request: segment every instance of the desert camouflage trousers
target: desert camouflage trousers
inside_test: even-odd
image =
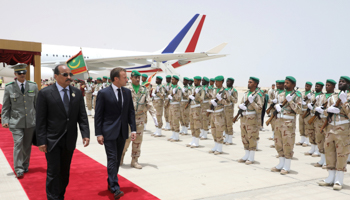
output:
[[[201,119],[201,107],[199,106],[200,107],[190,108],[190,126],[191,132],[193,137],[199,138],[200,134],[200,130],[202,126]]]
[[[209,117],[211,117],[211,131],[214,141],[220,144],[223,144],[223,131],[224,131],[226,126],[225,123],[225,118],[223,110],[222,112],[215,112],[211,113]],[[203,112],[203,107],[202,110]],[[203,126],[203,123],[202,124]]]
[[[87,93],[85,94],[86,100],[86,102],[88,110],[92,110],[92,93]]]
[[[186,101],[181,101],[180,104],[180,110],[181,116],[180,120],[181,126],[185,126],[188,127],[189,125],[190,108],[190,105],[189,105],[186,110],[185,108],[186,104],[187,106],[188,100]]]
[[[275,131],[274,136],[275,148],[277,152],[279,157],[284,157],[287,159],[292,159],[294,152],[293,152],[295,140],[295,138],[296,120],[286,119],[280,118],[276,120],[275,125]]]
[[[327,118],[323,118],[319,119],[317,118],[313,125],[314,125],[315,133],[316,142],[319,150],[319,152],[324,154],[325,152],[324,148],[325,138],[325,134],[323,130],[322,134],[320,131],[324,123]]]
[[[312,117],[313,116],[309,115],[305,118],[304,119],[304,128],[306,137],[310,138],[309,139],[309,142],[312,144],[316,145],[315,128],[313,124],[310,125],[308,122]],[[300,116],[301,118],[303,117],[301,116]]]
[[[136,125],[136,134],[137,136],[135,140],[134,141],[131,141],[131,136],[130,138],[131,131],[129,127],[129,137],[126,141],[123,152],[123,155],[127,152],[128,148],[129,147],[131,142],[132,142],[132,149],[131,156],[132,158],[136,158],[140,157],[141,151],[141,146],[143,138],[144,124],[145,117],[146,113],[144,112],[141,114],[137,114],[135,115]]]
[[[347,171],[346,167],[347,163],[347,159],[350,152],[350,134],[349,132],[350,126],[349,122],[348,124],[338,125],[337,126],[329,125],[328,126],[326,130],[325,141],[325,153],[327,168],[328,170]]]
[[[300,113],[298,117],[299,119],[299,130],[300,136],[306,136],[305,133],[305,122],[303,118],[302,117],[306,111],[302,111],[301,115]]]
[[[225,106],[224,108],[225,122],[226,127],[225,125],[225,134],[229,135],[233,135],[233,116],[234,110],[233,105],[229,106]]]
[[[162,99],[156,99],[158,100],[154,100],[153,103],[154,107],[156,110],[157,114],[156,114],[158,125],[157,127],[156,125],[156,127],[161,129],[163,125],[162,117],[163,115],[164,103]]]
[[[165,121],[169,123],[170,122],[169,117],[169,109],[170,105],[167,106],[169,99],[165,99],[164,102],[164,115]]]
[[[201,118],[202,122],[202,127],[200,128],[206,131],[210,130],[209,129],[208,121],[210,121],[210,119],[211,118],[207,117],[207,110],[211,109],[210,108],[210,107],[209,103],[202,103],[200,107],[201,107],[202,119]]]
[[[171,130],[178,133],[179,131],[180,133],[180,104],[171,104],[170,103],[169,108],[170,124]]]
[[[93,107],[95,111],[96,106],[96,102],[97,96],[93,96]]]
[[[262,120],[258,121],[258,115],[262,116],[259,114],[253,114],[251,115],[246,115],[242,117],[241,116],[240,122],[241,122],[240,126],[241,130],[241,137],[243,145],[245,150],[254,151],[255,151],[257,146],[257,142],[259,138],[259,130],[261,121]]]

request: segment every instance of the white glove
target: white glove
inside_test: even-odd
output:
[[[97,96],[98,91],[94,91],[93,94],[93,96]]]
[[[311,99],[312,97],[311,93],[308,93],[307,96],[308,99]]]
[[[152,97],[156,97],[157,95],[154,93],[152,93]]]
[[[188,97],[192,100],[194,100],[196,98],[192,95],[191,95]]]
[[[249,102],[252,103],[254,100],[254,95],[253,97],[252,95],[248,97]]]
[[[286,96],[286,99],[289,103],[293,98],[290,94]]]
[[[159,86],[157,86],[156,91],[159,92]]]
[[[313,107],[311,103],[308,103],[307,105],[310,110],[313,110]]]
[[[327,112],[336,114],[340,113],[340,110],[332,105],[332,106],[327,109]]]
[[[281,107],[280,104],[277,104],[274,106],[278,113],[279,112],[281,111]]]
[[[321,114],[325,111],[321,108],[323,107],[316,107],[315,111]]]
[[[217,104],[214,99],[212,101],[211,99],[211,103],[215,108],[217,105]]]
[[[272,101],[275,105],[277,103],[277,99],[273,99]]]
[[[241,110],[247,110],[247,108],[244,104],[240,104],[239,107]]]
[[[155,117],[153,117],[153,119],[156,127],[157,126],[158,126],[157,118]]]
[[[182,88],[182,92],[185,93],[185,88]]]
[[[303,99],[302,104],[302,105],[306,105],[306,103]]]
[[[316,101],[319,99],[320,95],[319,94],[316,98]]]
[[[169,86],[166,86],[167,91],[169,91]]]
[[[176,92],[176,88],[173,89],[173,94],[177,93]]]
[[[195,91],[195,93],[198,93],[200,89],[201,88],[196,88]]]
[[[347,99],[347,94],[342,91],[339,96],[340,100],[341,98],[342,103],[346,103]]]
[[[232,94],[232,91],[231,90],[227,91],[229,92],[229,96],[233,95]]]
[[[222,98],[220,94],[218,93],[216,96],[216,97],[220,102],[222,99]]]
[[[168,95],[168,98],[171,100],[174,98],[170,95]]]

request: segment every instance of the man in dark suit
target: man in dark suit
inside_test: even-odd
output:
[[[98,143],[105,146],[105,150],[107,155],[108,189],[114,194],[114,198],[118,199],[124,195],[120,188],[117,177],[121,158],[126,139],[128,139],[129,125],[131,130],[131,139],[133,142],[136,138],[136,127],[134,107],[131,92],[129,89],[123,87],[127,82],[126,70],[122,68],[115,68],[111,71],[110,75],[112,82],[110,86],[98,92],[95,111],[95,134],[97,137]]]
[[[38,95],[36,116],[37,125],[36,126],[37,142],[40,151],[45,152],[47,163],[47,174],[46,187],[47,197],[49,200],[64,199],[65,191],[69,181],[69,174],[71,161],[76,144],[77,138],[77,123],[79,123],[79,127],[82,135],[84,147],[88,146],[90,134],[88,120],[85,108],[84,99],[80,90],[70,85],[73,75],[68,67],[64,65],[57,65],[54,71],[56,83],[41,90]]]

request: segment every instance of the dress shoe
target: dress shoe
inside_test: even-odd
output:
[[[253,162],[255,161],[246,160],[245,164],[248,165],[255,163]]]
[[[294,145],[300,146],[304,144],[299,142]]]
[[[322,169],[327,169],[327,167],[328,166],[324,165],[323,164]]]
[[[273,167],[272,169],[271,167],[271,172],[280,172],[282,170],[280,169],[275,168],[277,167]]]
[[[270,145],[270,148],[275,148],[275,145]]]
[[[222,152],[216,151],[215,150],[214,155],[218,155],[224,153]]]
[[[306,152],[303,154],[308,156],[312,155],[312,153]]]
[[[285,175],[289,173],[287,170],[282,169],[280,173],[281,175]]]
[[[238,162],[241,163],[245,163],[247,161],[243,159],[239,159]]]
[[[24,176],[23,172],[18,172],[20,173],[17,173],[16,177],[19,179],[23,178]]]
[[[322,165],[318,163],[317,163],[313,165],[315,166],[313,167],[322,167],[324,165]]]
[[[120,199],[120,197],[124,196],[124,192],[123,192],[119,190],[117,190],[114,194],[114,198],[115,200]]]
[[[322,186],[331,186],[335,183],[328,183],[323,180],[317,183],[319,184],[317,185]]]
[[[302,146],[305,147],[310,146],[306,143],[303,143]]]
[[[108,190],[112,193],[114,193],[111,188],[109,184],[108,186]]]
[[[24,173],[26,173],[30,170],[27,168],[25,170],[24,168]]]
[[[340,185],[337,183],[336,182],[333,186],[333,190],[341,190],[342,189],[342,185]]]

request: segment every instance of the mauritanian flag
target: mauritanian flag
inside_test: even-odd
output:
[[[150,83],[151,83],[152,79],[156,74],[157,72],[154,73],[154,74],[148,77],[147,81],[144,82],[146,83],[142,84],[147,87],[149,87]]]
[[[68,60],[66,62],[68,67],[70,68],[73,75],[80,74],[86,72],[87,72],[87,67],[84,60],[83,55],[81,50],[79,53],[72,57]]]

